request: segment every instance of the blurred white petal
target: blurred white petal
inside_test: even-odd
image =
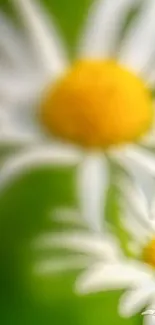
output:
[[[155,325],[155,299],[153,297],[151,304],[150,302],[149,307],[148,309],[154,313],[152,316],[150,311],[150,315],[148,315],[144,316],[143,321],[143,325]],[[146,310],[147,312],[147,309]]]
[[[14,74],[10,73],[10,76],[6,76],[5,74],[1,73],[0,80],[0,90],[1,98],[3,101],[1,110],[5,111],[5,118],[3,121],[3,133],[4,137],[8,138],[12,136],[12,138],[30,139],[34,139],[41,138],[42,134],[40,128],[38,115],[35,107],[40,105],[39,101],[42,93],[45,86],[45,78],[40,74],[32,75],[27,74],[26,76],[18,73]]]
[[[125,146],[121,149],[117,148],[116,150],[109,151],[110,156],[117,161],[117,163],[127,170],[131,177],[133,177],[137,183],[141,186],[146,196],[149,201],[149,206],[154,196],[155,188],[154,176],[155,174],[155,162],[154,155],[150,153],[150,152],[135,145],[127,145],[129,146]]]
[[[145,146],[149,148],[153,148],[154,147],[155,149],[155,121],[154,119],[152,127],[147,134],[142,137],[140,143]]]
[[[20,34],[19,30],[6,18],[4,14],[0,13],[0,39],[1,61],[1,69],[5,68],[7,72],[11,71],[13,69],[24,73],[27,71],[31,71],[32,67],[34,69],[36,68],[31,51],[29,51],[25,36]]]
[[[152,309],[148,309],[150,310],[144,310],[146,311],[142,312],[142,315],[155,315],[155,311]]]
[[[10,75],[6,75],[1,72],[0,79],[0,93],[9,101],[7,102],[16,101],[16,103],[22,103],[25,101],[32,100],[40,96],[40,92],[42,91],[45,86],[45,80],[41,74],[32,75],[16,74],[12,74],[10,71]]]
[[[22,153],[16,154],[9,159],[4,165],[1,169],[0,180],[0,187],[4,187],[9,180],[9,182],[20,174],[27,171],[26,170],[34,167],[48,165],[61,166],[69,165],[67,166],[77,165],[81,160],[81,152],[71,147],[64,145],[60,145],[54,144],[52,145],[46,145],[39,146],[37,145],[33,146],[33,145],[26,149]]]
[[[78,176],[77,174],[78,191],[80,199],[81,209],[82,215],[83,217],[91,228],[96,231],[101,231],[104,224],[104,213],[105,201],[107,193],[109,182],[109,173],[108,164],[104,155],[96,154],[88,154],[84,158],[83,162],[79,165]]]
[[[13,144],[18,145],[18,144],[22,145],[30,144],[30,145],[39,143],[44,141],[44,137],[40,131],[39,122],[37,124],[35,113],[32,109],[32,102],[22,103],[18,102],[11,101],[10,97],[8,102],[5,98],[0,109],[0,144]]]
[[[40,93],[42,92],[45,85],[43,80],[41,79],[41,75],[33,77],[30,74],[29,78],[19,74],[13,75],[10,72],[10,77],[1,74],[0,79],[0,86],[1,102],[2,100],[0,111],[6,116],[3,119],[3,126],[2,124],[3,131],[1,128],[0,140],[5,138],[18,138],[24,141],[24,139],[34,139],[41,138],[41,135],[38,115],[36,111],[36,105],[39,105]]]
[[[136,216],[140,219],[143,224],[143,226],[149,226],[149,209],[148,202],[145,195],[140,187],[136,182],[131,182],[131,181],[124,178],[125,179],[119,180],[118,179],[118,183],[121,193],[122,191],[122,205],[123,203],[124,199],[127,204],[128,209]]]
[[[138,257],[138,259],[141,254],[141,246],[140,242],[136,241],[132,239],[132,241],[131,239],[128,243],[128,249],[135,258],[137,257]]]
[[[76,282],[76,291],[81,294],[85,294],[88,293],[101,291],[105,290],[114,290],[126,288],[130,287],[135,284],[139,283],[144,280],[148,280],[152,274],[147,273],[145,269],[142,265],[139,265],[133,262],[126,262],[122,263],[106,264],[105,262],[101,262],[97,263],[88,269],[87,271],[83,272],[81,276],[79,276]]]
[[[155,73],[154,60],[152,60],[152,66],[150,66],[150,70],[149,68],[145,78],[148,86],[150,88],[154,88],[155,86]]]
[[[93,255],[99,258],[104,258],[104,259],[112,261],[112,262],[117,260],[118,256],[120,256],[120,252],[115,242],[113,242],[107,238],[103,238],[96,235],[97,234],[81,231],[71,231],[73,232],[57,233],[49,233],[42,235],[38,238],[35,241],[34,246],[38,249],[48,249],[56,247],[59,248],[64,248],[81,253],[84,253],[93,256]]]
[[[54,273],[68,272],[69,270],[73,271],[72,270],[82,269],[89,266],[91,262],[92,259],[90,257],[82,256],[83,255],[79,256],[72,256],[67,257],[67,256],[59,258],[47,259],[41,261],[36,263],[34,267],[34,273],[38,275],[44,275],[42,276],[49,275],[50,275]]]
[[[143,141],[142,139],[141,144],[145,146],[149,149],[154,149],[155,147],[155,129],[153,129],[153,130],[147,137],[143,138]]]
[[[0,142],[4,143],[13,143],[17,142],[24,143],[31,141],[35,141],[41,138],[40,130],[36,120],[36,113],[34,108],[37,100],[39,100],[40,94],[47,82],[47,78],[35,63],[31,50],[29,54],[28,44],[24,36],[22,37],[18,30],[8,21],[4,15],[0,14],[0,22],[1,26],[0,37],[0,47],[2,50],[2,57],[0,70],[1,70],[0,80],[1,112],[1,116],[3,113],[3,122],[1,122],[0,138]]]
[[[153,177],[155,174],[155,159],[154,155],[149,152],[146,150],[137,146],[128,146],[128,149],[127,147],[125,151],[124,149],[124,157],[128,159],[130,163],[132,162],[138,164],[146,169],[147,172],[150,173]]]
[[[154,26],[155,16],[155,0],[145,0],[145,5],[142,10],[141,13],[129,31],[124,42],[122,44],[122,49],[120,52],[120,61],[128,67],[136,72],[141,72],[146,66],[151,58],[154,54],[155,50],[155,30]]]
[[[53,221],[59,222],[65,224],[69,224],[77,226],[78,225],[84,226],[85,224],[85,222],[78,211],[69,207],[68,208],[64,206],[53,210],[52,208],[51,216],[51,220]]]
[[[144,227],[144,225],[140,223],[136,216],[131,213],[133,212],[129,212],[127,207],[127,211],[122,214],[121,221],[122,226],[123,226],[132,238],[135,244],[136,242],[141,247],[146,244],[146,241],[151,237],[152,231],[149,231],[148,227]]]
[[[39,143],[42,139],[40,138],[36,135],[35,137],[31,134],[15,131],[15,130],[11,128],[9,124],[6,124],[5,127],[6,127],[5,130],[1,130],[0,133],[0,145],[13,146],[25,146],[35,144],[35,145]]]
[[[155,195],[154,197],[151,204],[150,208],[150,212],[151,218],[150,216],[152,224],[153,228],[155,228]]]
[[[36,55],[41,61],[46,73],[49,75],[54,77],[63,72],[66,67],[67,63],[64,52],[63,47],[51,21],[51,19],[49,20],[42,8],[39,6],[38,2],[30,0],[12,0],[17,7],[18,12],[20,12],[22,18],[25,23],[27,29],[32,40],[34,46],[36,46]]]
[[[151,316],[152,315],[146,315],[143,320],[143,325],[155,325],[155,315]]]
[[[79,55],[83,57],[83,56],[95,58],[93,57],[107,57],[112,54],[113,49],[123,22],[125,19],[125,15],[131,7],[136,4],[140,0],[119,0],[115,1],[111,0],[99,0],[94,2],[88,13],[88,17],[86,23],[79,46]]]
[[[43,140],[43,135],[40,130],[39,121],[37,123],[36,111],[33,111],[32,106],[35,105],[34,100],[33,102],[28,99],[27,103],[13,102],[12,103],[10,98],[10,103],[8,103],[7,110],[6,109],[5,119],[3,119],[2,128],[0,134],[0,141],[2,142],[11,140],[11,142],[17,140],[17,142],[23,142],[23,144],[27,142],[35,142],[35,143]]]
[[[125,293],[121,298],[120,300],[119,311],[121,316],[126,317],[130,317],[135,314],[141,311],[148,303],[154,295],[155,293],[155,286],[152,284],[154,283],[150,281],[151,285],[147,285],[143,286],[143,284],[138,288],[134,289],[129,292]]]
[[[6,110],[7,112],[7,107],[5,107],[3,103],[0,105],[0,135],[3,131],[3,128],[6,123],[7,119],[7,115],[8,117]]]

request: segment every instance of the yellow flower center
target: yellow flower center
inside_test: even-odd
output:
[[[55,85],[51,85],[45,93],[41,106],[41,121],[48,131],[62,138],[89,148],[106,148],[113,145],[137,140],[151,125],[153,118],[153,108],[149,92],[146,88],[141,79],[131,73],[114,61],[90,60],[82,60],[75,63],[71,68]]]
[[[145,262],[155,268],[155,238],[153,238],[147,245],[143,250],[143,253],[142,257]]]

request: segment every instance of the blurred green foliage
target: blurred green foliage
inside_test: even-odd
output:
[[[75,187],[75,172],[76,168],[59,168],[46,167],[33,170],[23,174],[13,181],[9,183],[0,195],[0,258],[1,262],[0,267],[0,320],[3,325],[41,325],[58,324],[83,325],[110,324],[129,325],[137,324],[137,317],[127,319],[119,318],[117,311],[119,299],[121,292],[113,292],[101,293],[80,297],[74,295],[72,288],[78,272],[68,272],[51,276],[35,276],[32,272],[34,253],[32,253],[32,242],[38,235],[53,229],[54,224],[49,216],[50,211],[57,206],[64,206],[77,207]]]

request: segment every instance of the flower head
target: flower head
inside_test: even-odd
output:
[[[123,143],[136,140],[151,127],[153,116],[153,108],[150,94],[141,79],[114,61],[92,60],[87,59],[76,62],[64,76],[48,89],[41,105],[41,120],[50,132],[63,138],[81,145],[85,147],[94,147],[107,148],[111,145]]]
[[[131,0],[117,1],[106,0],[97,2],[93,8],[93,15],[95,22],[89,18],[87,22],[87,27],[82,39],[84,44],[77,55],[78,59],[69,69],[67,63],[58,54],[57,40],[53,36],[53,32],[49,38],[48,28],[44,29],[45,25],[34,1],[14,0],[18,4],[29,31],[33,45],[37,46],[36,57],[40,59],[46,71],[39,76],[40,80],[34,97],[40,98],[41,90],[47,84],[38,112],[41,122],[49,131],[57,136],[88,148],[109,148],[111,145],[137,141],[150,127],[153,120],[153,106],[148,89],[152,82],[153,76],[152,71],[148,76],[144,76],[144,69],[152,59],[154,36],[154,16],[155,2],[151,0],[147,1],[148,5],[140,8],[138,18],[131,27],[130,24],[124,43],[114,61],[111,54],[113,48],[119,32],[123,32],[121,28],[124,19],[135,2]],[[149,299],[151,300],[155,293],[154,258],[151,254],[154,242],[149,242],[148,233],[152,236],[154,230],[150,224],[144,227],[135,226],[135,214],[133,214],[133,220],[124,214],[122,220],[128,224],[127,230],[132,238],[131,246],[138,247],[138,257],[133,254],[132,259],[127,258],[118,243],[118,239],[106,239],[101,230],[102,220],[106,213],[100,208],[104,197],[105,203],[108,186],[112,184],[113,178],[108,162],[114,162],[122,164],[129,170],[135,159],[155,176],[155,170],[154,157],[146,154],[145,150],[140,150],[136,146],[126,148],[119,156],[119,151],[112,156],[109,150],[109,157],[97,159],[88,155],[82,164],[80,160],[84,153],[80,151],[77,158],[75,151],[68,155],[65,145],[64,151],[55,149],[51,152],[51,148],[41,151],[39,146],[36,152],[33,147],[24,154],[18,155],[5,165],[2,171],[2,178],[3,182],[11,173],[15,178],[15,171],[19,172],[21,166],[40,163],[42,160],[65,163],[70,161],[79,162],[79,173],[77,178],[80,184],[82,215],[89,220],[91,230],[87,237],[87,232],[77,233],[46,235],[38,239],[40,247],[59,246],[64,245],[81,253],[81,249],[92,257],[93,252],[95,259],[74,259],[74,267],[83,266],[83,262],[88,265],[87,270],[77,279],[75,287],[77,293],[83,293],[122,288],[127,290],[120,304],[120,314],[129,316],[146,305]],[[18,127],[10,123],[9,134],[12,138],[12,128],[15,132]],[[54,265],[62,266],[66,267],[66,261]],[[19,98],[15,96],[13,104],[19,103]],[[68,260],[69,269],[72,265],[72,260]],[[8,124],[4,123],[5,135],[8,135],[5,128]],[[115,223],[112,215],[111,226]],[[114,29],[117,35],[114,42]],[[30,105],[32,109],[34,112],[34,105]],[[17,133],[19,139],[22,133]],[[8,109],[9,120],[11,113]],[[110,27],[113,22],[115,28]],[[130,297],[134,298],[130,304]],[[117,229],[118,223],[114,224]],[[66,64],[61,64],[63,60]],[[35,79],[39,79],[37,74]],[[29,87],[25,90],[30,91]]]

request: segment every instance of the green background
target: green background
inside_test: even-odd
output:
[[[124,319],[119,317],[117,311],[119,298],[122,292],[111,292],[101,293],[80,297],[76,296],[73,292],[73,284],[79,272],[68,272],[47,277],[41,276],[35,276],[32,272],[32,266],[35,259],[39,258],[38,252],[33,253],[31,244],[36,237],[46,231],[55,231],[55,224],[49,218],[49,211],[55,207],[59,206],[76,207],[77,203],[75,190],[75,176],[76,168],[59,168],[43,167],[22,174],[6,186],[0,197],[0,258],[1,262],[0,267],[0,319],[2,324],[30,325],[57,324],[83,325],[110,324],[139,324],[141,316],[137,316],[129,319]]]

